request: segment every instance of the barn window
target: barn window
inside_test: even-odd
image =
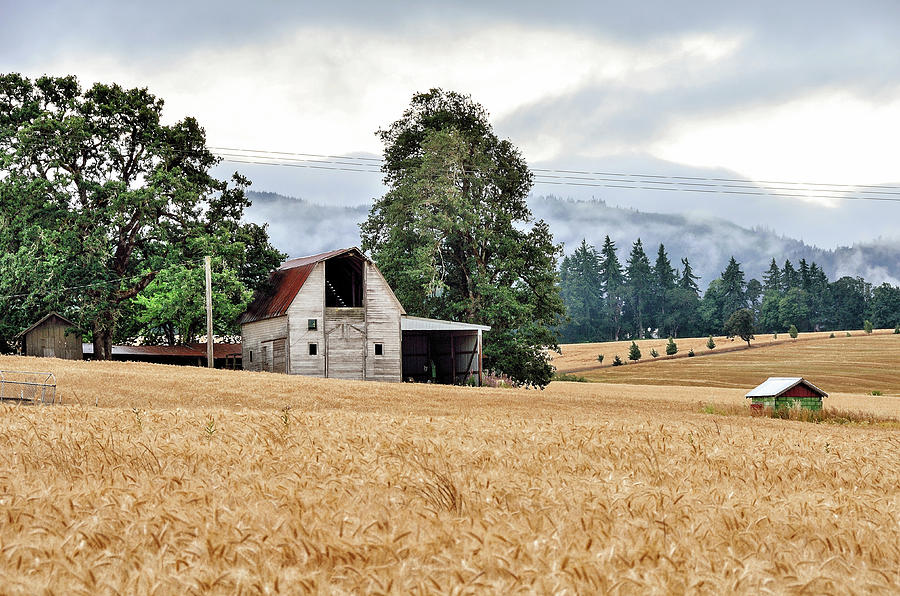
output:
[[[308,330],[316,330],[317,328],[317,319],[308,319]]]
[[[251,349],[249,352],[249,360],[252,364],[253,360],[253,352]]]
[[[317,354],[317,343],[309,343],[309,355],[312,356],[316,356]]]
[[[325,275],[326,307],[363,307],[363,269],[365,261],[353,253],[328,260],[325,264]]]
[[[374,352],[376,356],[382,356],[383,354],[383,344],[381,343],[375,343],[374,346]]]

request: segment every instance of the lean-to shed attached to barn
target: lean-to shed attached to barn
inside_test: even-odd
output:
[[[65,359],[78,360],[82,359],[82,334],[75,324],[57,313],[51,312],[32,325],[15,336],[16,340],[20,342],[20,353],[27,356],[53,357]]]
[[[764,382],[747,393],[745,397],[751,400],[751,407],[759,409],[766,408],[776,409],[793,407],[795,404],[810,410],[822,410],[822,399],[828,395],[816,386],[801,377],[770,377]]]
[[[461,383],[473,378],[482,381],[482,333],[490,327],[465,323],[409,317],[375,264],[356,247],[288,260],[271,274],[266,289],[257,292],[241,319],[243,369],[333,378],[398,382],[402,380]]]

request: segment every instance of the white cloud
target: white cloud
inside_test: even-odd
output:
[[[755,180],[810,181],[837,184],[874,184],[898,181],[897,156],[900,152],[900,87],[877,103],[844,91],[821,92],[781,104],[758,107],[749,110],[683,121],[672,127],[665,136],[654,144],[654,154],[664,159],[697,166],[718,166],[738,171]]]
[[[164,65],[99,56],[61,57],[52,70],[61,73],[75,72],[85,81],[115,81],[128,85],[146,85],[166,100],[168,117],[175,119],[187,114],[198,116],[214,145],[330,153],[382,150],[373,133],[401,115],[413,93],[437,86],[469,93],[498,119],[523,106],[572,93],[585,86],[606,83],[649,93],[682,83],[734,52],[741,42],[739,37],[693,34],[661,39],[645,46],[623,44],[561,30],[506,26],[472,29],[456,34],[447,29],[419,31],[415,34],[399,36],[347,28],[303,28],[288,36],[224,50],[201,49]],[[540,159],[565,151],[560,140],[546,136],[518,141],[531,159]]]

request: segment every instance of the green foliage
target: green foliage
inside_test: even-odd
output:
[[[788,332],[791,338],[795,339],[797,338],[799,334],[798,330],[796,326],[792,324],[789,328]]]
[[[694,357],[695,355],[694,350],[691,348],[688,353],[688,357]]]
[[[614,360],[612,364],[614,366],[620,366],[624,365],[624,362],[620,359],[619,355],[615,355]]]
[[[851,337],[851,333],[850,332],[846,332],[846,337]]]
[[[597,358],[598,362],[602,363],[604,359],[604,355],[602,354],[598,354]]]
[[[677,345],[674,340],[673,337],[669,336],[668,339],[665,350],[667,355],[675,355],[678,351]]]
[[[879,396],[883,395],[881,391],[879,390],[872,390],[870,393],[870,395],[875,396]]]
[[[753,313],[750,309],[744,308],[733,313],[726,322],[724,326],[725,334],[731,337],[738,336],[749,345],[751,340],[754,339],[754,320]]]
[[[600,275],[600,254],[583,239],[581,244],[572,255],[563,258],[560,269],[560,293],[565,305],[568,316],[567,321],[560,329],[562,341],[571,343],[594,340],[603,334],[606,326],[603,308],[603,288]]]
[[[585,383],[589,382],[587,378],[580,376],[572,374],[564,373],[555,373],[552,380],[554,381],[573,382]]]
[[[34,81],[14,74],[0,76],[0,243],[3,271],[0,292],[22,294],[15,304],[1,303],[0,336],[28,324],[52,309],[67,315],[92,335],[97,359],[109,358],[113,338],[140,332],[136,313],[145,307],[135,301],[141,296],[155,302],[161,299],[146,290],[164,270],[177,277],[178,267],[187,268],[209,253],[223,258],[234,273],[232,281],[243,286],[238,293],[245,294],[259,285],[284,256],[270,247],[264,227],[240,223],[244,208],[250,204],[243,193],[249,181],[235,173],[230,183],[217,180],[208,171],[220,161],[206,147],[205,132],[196,120],[190,117],[164,125],[163,101],[142,88],[127,89],[115,84],[97,84],[83,91],[75,77],[41,77]]]
[[[707,348],[711,350],[715,348],[716,344],[712,336],[713,335],[710,335],[706,344]]]
[[[485,348],[485,366],[505,373],[518,381],[543,386],[551,380],[553,371],[547,351],[558,349],[556,327],[563,322],[564,307],[560,294],[556,262],[562,248],[554,243],[546,222],[534,221],[526,201],[533,177],[519,151],[508,141],[499,139],[493,131],[484,108],[465,95],[434,89],[413,96],[410,107],[387,129],[378,133],[384,144],[384,174],[388,192],[376,201],[361,228],[362,247],[370,253],[409,314],[489,324],[493,327]]]
[[[894,334],[900,334],[900,324],[897,324],[894,329]]]
[[[637,344],[633,340],[629,349],[629,354],[628,356],[629,360],[636,361],[641,359],[642,355],[640,350]]]
[[[829,338],[835,338],[835,336],[833,332],[831,334],[830,332]]]
[[[863,325],[863,329],[866,334],[871,334],[873,331],[873,327],[872,322],[867,319],[865,319]]]
[[[651,357],[656,358],[660,355],[659,354],[658,352],[655,348],[651,348],[650,353]]]

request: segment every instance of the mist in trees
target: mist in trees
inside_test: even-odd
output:
[[[681,268],[672,268],[672,259],[663,244],[659,244],[652,267],[639,238],[634,242],[624,268],[619,260],[615,244],[607,235],[599,252],[584,239],[573,254],[562,259],[560,274],[561,295],[567,307],[568,322],[560,327],[561,341],[565,343],[660,337],[678,337],[716,335],[728,332],[726,325],[735,313],[741,311],[740,320],[744,334],[785,332],[793,325],[801,332],[861,328],[867,318],[878,328],[891,328],[900,323],[900,287],[885,283],[874,288],[861,277],[844,277],[830,282],[820,266],[802,259],[795,265],[786,259],[780,267],[774,257],[760,280],[747,278],[739,263],[733,256],[718,278],[711,280],[701,297],[698,281],[687,258],[678,259]]]

